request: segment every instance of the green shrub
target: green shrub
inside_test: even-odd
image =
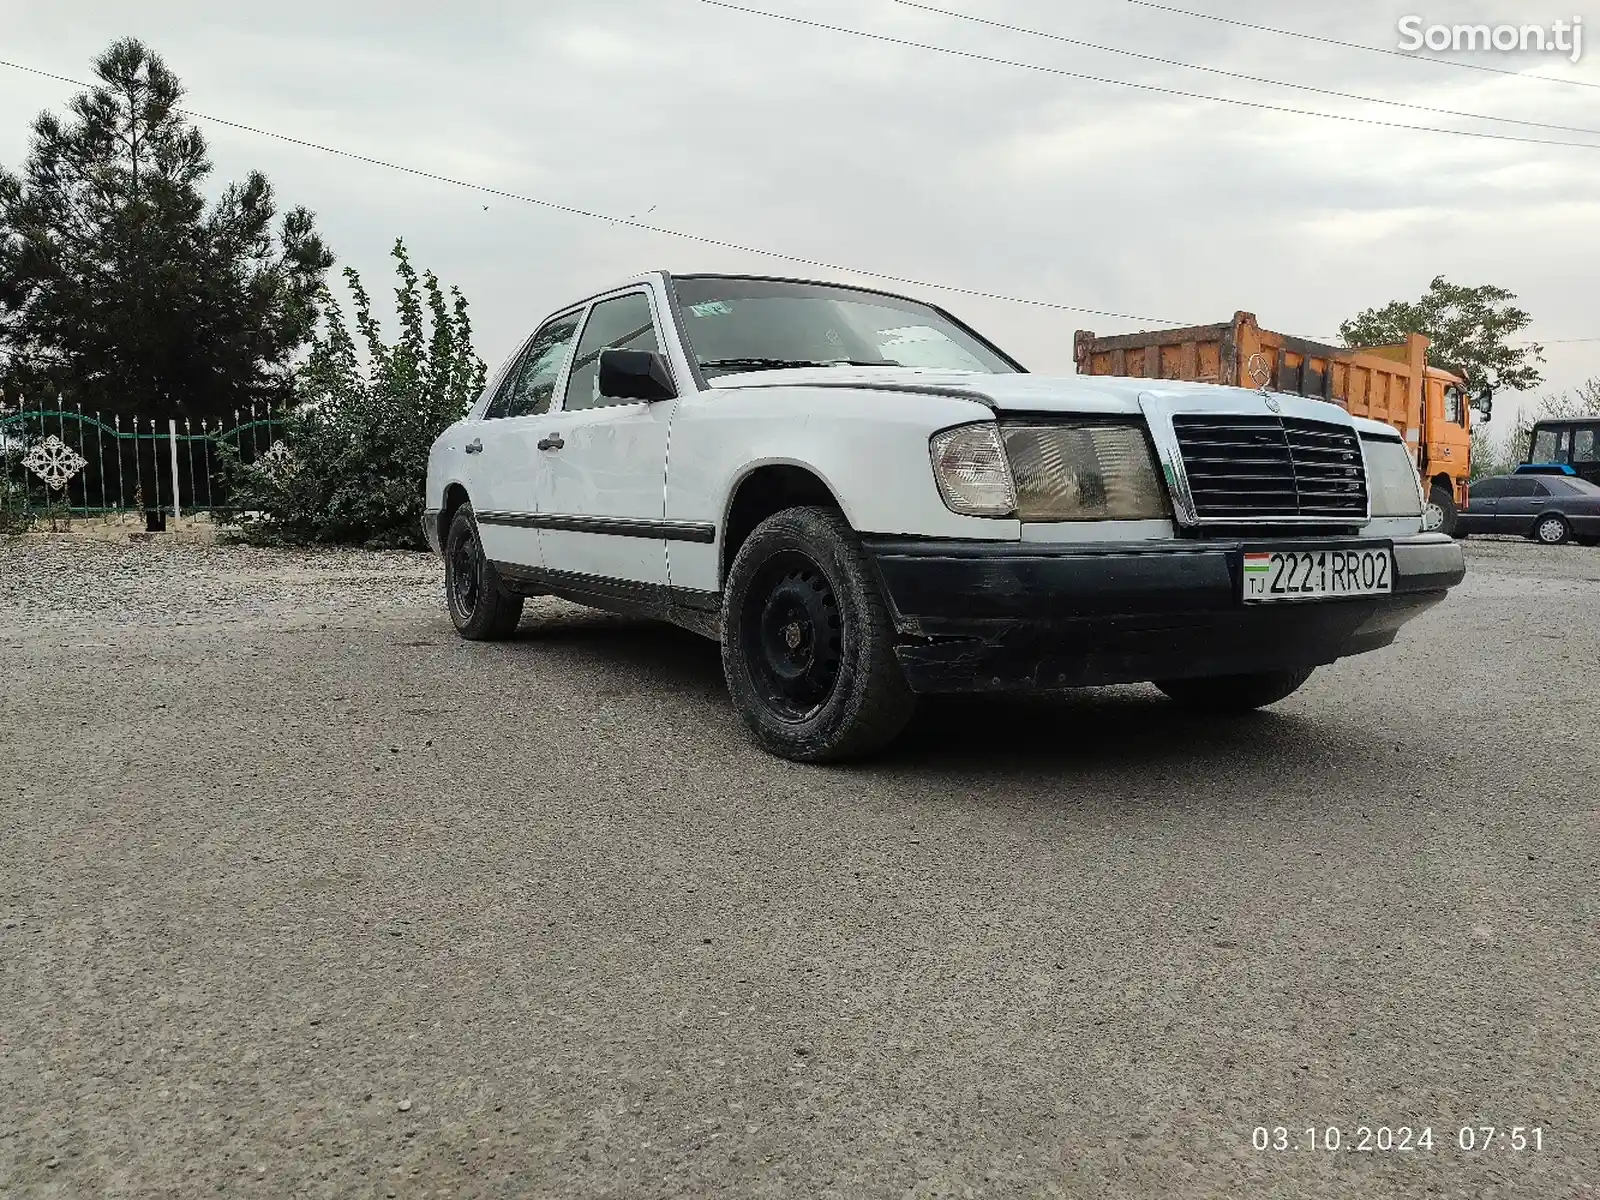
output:
[[[301,543],[353,543],[376,547],[420,547],[424,480],[429,446],[447,426],[462,416],[484,386],[485,366],[473,350],[466,300],[452,287],[449,302],[431,270],[419,279],[398,239],[392,252],[400,280],[396,295],[401,336],[393,345],[386,344],[371,311],[371,301],[354,268],[343,271],[353,298],[355,326],[368,351],[364,363],[338,302],[330,293],[322,296],[325,320],[294,380],[296,402],[283,427],[284,456],[244,465],[235,456],[227,467],[231,500],[225,518],[237,523],[249,540]]]
[[[26,485],[0,475],[0,534],[25,533],[34,523],[36,513],[29,501]],[[0,456],[0,471],[10,465]]]

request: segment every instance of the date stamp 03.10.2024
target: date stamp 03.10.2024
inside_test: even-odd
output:
[[[1361,1123],[1343,1126],[1333,1124],[1257,1125],[1251,1131],[1251,1147],[1260,1152],[1402,1153],[1454,1152],[1472,1154],[1499,1153],[1539,1153],[1550,1145],[1545,1127],[1534,1125],[1457,1124],[1442,1122],[1435,1124],[1395,1125]]]

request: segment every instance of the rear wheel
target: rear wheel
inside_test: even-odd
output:
[[[469,504],[462,504],[455,512],[445,542],[445,591],[448,610],[458,633],[468,640],[497,640],[509,637],[517,628],[523,610],[523,599],[507,591],[493,565],[484,556],[473,512]]]
[[[1293,693],[1309,679],[1315,668],[1298,669],[1225,676],[1191,678],[1154,682],[1156,686],[1170,698],[1185,707],[1208,711],[1237,713],[1250,711],[1278,702]]]
[[[1428,502],[1424,509],[1423,529],[1429,531],[1436,531],[1451,536],[1456,534],[1458,522],[1458,511],[1453,495],[1449,489],[1436,485],[1431,490]]]
[[[1560,514],[1546,514],[1537,520],[1534,530],[1534,538],[1543,545],[1558,545],[1567,541],[1571,535],[1569,523]]]
[[[744,543],[730,568],[724,596],[722,658],[732,702],[758,741],[769,752],[798,761],[833,761],[866,755],[889,743],[909,722],[916,704],[894,653],[894,629],[881,594],[863,556],[854,532],[838,511],[816,507],[783,509],[759,524]]]

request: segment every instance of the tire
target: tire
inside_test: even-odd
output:
[[[1566,542],[1571,536],[1570,523],[1560,514],[1550,513],[1541,516],[1535,521],[1532,537],[1541,544],[1553,546]]]
[[[1435,485],[1430,491],[1428,506],[1437,509],[1440,515],[1440,523],[1434,531],[1450,536],[1457,536],[1456,532],[1458,524],[1458,511],[1453,495],[1449,489]]]
[[[916,704],[895,656],[895,631],[883,597],[850,526],[838,511],[817,506],[784,509],[760,523],[740,548],[729,571],[724,593],[722,659],[732,703],[764,750],[800,762],[838,761],[868,755],[891,742],[911,720]]]
[[[1282,700],[1300,688],[1311,677],[1314,667],[1247,674],[1192,678],[1155,682],[1155,686],[1174,701],[1186,707],[1211,712],[1241,713],[1255,710]]]
[[[484,557],[474,514],[470,505],[463,503],[455,512],[445,540],[445,600],[452,621],[460,635],[467,640],[500,640],[510,637],[517,628],[523,610],[523,598],[507,591],[493,565]]]

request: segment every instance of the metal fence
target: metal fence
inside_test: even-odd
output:
[[[174,514],[226,507],[228,486],[220,464],[224,444],[245,464],[284,452],[279,444],[284,417],[282,411],[264,407],[235,412],[231,420],[213,418],[165,420],[40,406],[0,412],[0,510],[11,514],[50,511],[89,515],[157,509]]]

